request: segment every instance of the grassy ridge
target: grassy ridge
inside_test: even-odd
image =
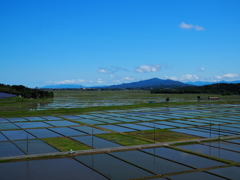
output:
[[[148,144],[152,143],[152,141],[142,140],[135,137],[133,137],[126,135],[118,133],[114,134],[114,133],[110,134],[99,134],[95,136],[114,142],[125,146],[137,145]]]
[[[139,138],[140,138],[152,141],[161,142],[169,142],[178,141],[189,140],[198,139],[198,137],[184,134],[175,132],[165,129],[156,129],[154,132],[154,130],[136,131],[128,132],[125,134],[132,136]]]
[[[63,138],[51,138],[41,139],[46,142],[54,147],[55,147],[59,150],[64,152],[65,151],[69,151],[71,149],[75,151],[78,150],[84,150],[91,149],[91,148],[83,144],[72,140],[65,137],[61,137]]]

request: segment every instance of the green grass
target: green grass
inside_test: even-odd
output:
[[[183,142],[171,144],[172,148],[174,146],[178,146],[189,145],[196,144],[199,142],[195,141],[191,141],[193,142]]]
[[[65,157],[69,157],[69,154],[66,154],[62,155],[49,155],[51,156],[47,155],[49,156],[42,155],[44,156],[32,157],[23,158],[15,159],[17,158],[13,159],[6,159],[0,160],[0,163],[13,162],[24,161],[29,160],[27,161],[32,160],[36,160],[47,159],[60,158]]]
[[[59,150],[64,152],[65,151],[69,151],[71,149],[74,151],[80,150],[84,150],[91,149],[91,148],[83,144],[82,144],[79,142],[74,141],[64,137],[62,138],[53,138],[41,139],[46,142],[54,147],[55,147]]]
[[[167,142],[178,141],[191,140],[198,139],[198,137],[193,136],[180,133],[175,132],[165,129],[159,129],[155,131],[155,133],[154,134],[154,130],[138,131],[128,132],[125,134],[132,136],[148,140],[153,141],[155,137],[155,141],[160,142]]]
[[[97,136],[104,139],[120,144],[125,146],[136,145],[149,144],[153,142],[145,140],[138,139],[138,138],[125,135],[117,133],[115,134],[111,133],[113,134],[100,134],[95,136]]]

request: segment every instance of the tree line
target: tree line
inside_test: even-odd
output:
[[[26,87],[22,85],[10,85],[0,84],[0,92],[14,94],[19,96],[20,95],[22,96],[20,97],[29,98],[37,99],[40,98],[40,99],[47,98],[53,98],[54,96],[53,92],[41,90],[39,89],[33,89]]]
[[[215,94],[227,95],[240,94],[240,83],[236,84],[218,83],[216,84],[207,85],[201,86],[191,86],[181,87],[173,89],[155,89],[150,92],[153,93],[154,93],[179,94],[189,93],[198,94],[202,93]]]

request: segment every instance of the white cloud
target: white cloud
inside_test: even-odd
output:
[[[108,69],[100,68],[97,70],[100,74],[101,73],[108,74],[113,72],[106,70]]]
[[[122,71],[130,71],[128,69],[119,67],[112,67],[113,71],[116,72],[121,70]]]
[[[183,21],[179,26],[180,28],[185,29],[189,29],[193,28],[193,25],[184,23]]]
[[[127,81],[133,81],[135,78],[128,76],[124,77],[123,76],[122,80]]]
[[[121,81],[117,79],[112,82],[121,83]]]
[[[193,75],[187,74],[179,77],[175,76],[169,77],[170,76],[165,76],[164,79],[169,79],[173,80],[186,82],[189,81],[193,82],[196,81],[203,81],[218,82],[224,80],[233,80],[240,77],[240,75],[236,74],[232,74],[228,73],[229,74],[225,74],[221,76],[203,76]]]
[[[204,67],[200,67],[199,66],[198,71],[200,71],[204,72],[205,70],[205,68]]]
[[[206,29],[202,27],[197,25],[187,24],[184,22],[182,22],[179,26],[180,28],[185,29],[195,29],[197,31],[201,31]]]
[[[193,75],[187,74],[188,75],[183,75],[180,79],[180,80],[185,81],[190,81],[199,80],[199,77],[197,75]]]
[[[171,77],[167,76],[163,77],[166,79],[169,79],[177,81],[195,81],[200,79],[200,77],[196,75],[192,75],[188,74],[186,75],[184,75],[180,77],[174,76]]]
[[[108,74],[112,74],[119,71],[129,71],[125,68],[124,68],[112,66],[113,67],[107,68],[102,68],[102,67],[97,69],[98,73]]]
[[[171,67],[167,64],[162,64],[162,67],[166,68],[164,69],[168,69],[173,68]]]
[[[88,81],[81,79],[71,79],[73,80],[69,80],[57,81],[49,81],[46,83],[51,84],[77,84],[81,83],[88,82]]]
[[[197,25],[194,26],[194,27],[196,31],[201,31],[206,29]]]
[[[135,72],[142,73],[151,72],[155,72],[159,71],[161,66],[159,65],[140,65],[142,66],[138,66],[135,70]]]
[[[110,76],[111,80],[108,82],[119,83],[117,84],[122,83],[132,82],[135,81],[135,78],[130,76],[125,76],[121,77],[115,76]]]
[[[239,75],[237,74],[233,74],[227,73],[229,74],[225,74],[221,76],[215,76],[216,79],[220,80],[229,79],[233,79],[239,77]]]
[[[97,83],[103,83],[107,81],[102,80],[104,79],[98,78]]]
[[[104,83],[104,81],[100,80],[98,80],[97,83]]]
[[[178,80],[178,77],[177,76],[167,77],[169,76],[164,76],[164,79],[176,80],[174,81]]]

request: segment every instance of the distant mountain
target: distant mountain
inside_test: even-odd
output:
[[[206,85],[214,84],[214,82],[205,82],[201,81],[197,81],[195,82],[187,82],[185,83],[197,86],[201,86]],[[216,82],[215,81],[215,83],[216,83]]]
[[[2,99],[10,97],[15,97],[17,95],[6,93],[4,93],[0,92],[0,99]]]
[[[77,88],[75,89],[84,88],[101,88],[106,86],[104,85],[99,86],[95,86],[89,87],[80,85],[72,84],[61,84],[59,85],[50,85],[42,87],[40,88],[53,89],[70,89]]]
[[[235,83],[240,83],[240,81],[234,81],[228,82],[230,81],[209,82],[200,81],[192,82],[188,82],[184,83],[179,81],[169,80],[171,79],[164,80],[156,78],[152,78],[152,79],[145,80],[136,82],[119,84],[120,85],[115,85],[105,86],[107,85],[93,86],[89,87],[80,85],[72,84],[66,84],[54,85],[50,85],[42,87],[40,88],[55,89],[63,89],[78,88],[76,89],[83,88],[97,88],[116,89],[121,89],[132,88],[136,89],[145,88],[154,88],[152,89],[161,88],[173,88],[187,86],[198,86],[209,85],[219,83],[228,83],[228,84],[232,83],[237,84]]]
[[[137,82],[129,83],[125,83],[118,85],[114,85],[105,87],[105,88],[112,89],[121,89],[132,88],[136,89],[145,88],[172,88],[186,86],[192,86],[188,84],[187,84],[177,81],[166,79],[168,80],[164,80],[156,78],[152,78],[152,79],[145,80]]]
[[[197,81],[195,82],[186,82],[186,84],[189,84],[197,86],[209,85],[219,83],[225,83],[230,84],[231,83],[235,84],[240,83],[240,81],[238,80],[236,81],[226,81],[212,82]]]
[[[42,87],[41,88],[56,89],[61,89],[66,88],[64,89],[73,88],[84,88],[85,86],[78,85],[74,84],[60,84],[58,85],[50,85]]]
[[[87,88],[103,88],[108,86],[106,85],[100,85],[98,86],[92,86]]]

